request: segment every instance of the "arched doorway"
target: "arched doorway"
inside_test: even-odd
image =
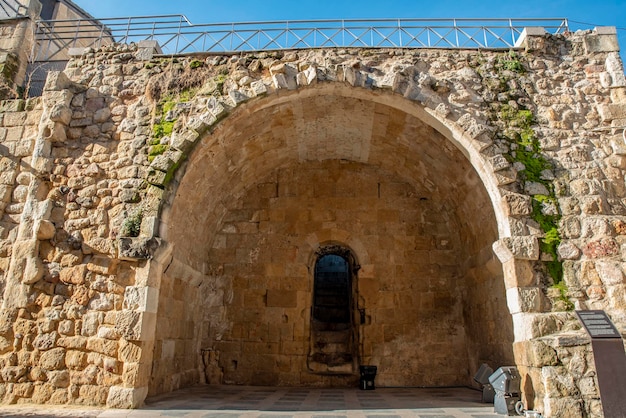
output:
[[[317,372],[310,367],[315,265],[310,255],[329,243],[359,243],[359,281],[352,302],[352,321],[358,320],[358,355],[351,360],[379,366],[379,386],[427,386],[470,385],[473,373],[483,361],[495,365],[512,364],[512,326],[506,305],[502,267],[491,250],[500,225],[492,208],[489,192],[468,160],[450,140],[411,111],[416,106],[399,97],[355,91],[347,87],[323,86],[257,102],[236,111],[200,144],[183,170],[172,206],[167,208],[162,235],[173,247],[173,260],[164,275],[158,318],[186,324],[185,329],[157,329],[155,354],[162,347],[161,360],[156,355],[151,393],[170,390],[203,370],[206,376],[217,376],[218,383],[305,386],[343,386],[355,381],[355,374],[330,374],[327,360]],[[211,352],[208,363],[201,364],[199,352]]]
[[[308,358],[308,364],[309,370],[319,373],[353,375],[359,362],[358,337],[358,320],[355,311],[359,312],[354,297],[358,267],[350,250],[338,245],[327,245],[320,249],[317,253],[314,269],[313,282],[313,297],[310,330],[310,339],[311,343]]]

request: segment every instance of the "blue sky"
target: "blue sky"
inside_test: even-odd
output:
[[[313,1],[243,0],[182,0],[74,0],[74,2],[96,17],[144,16],[148,15],[185,14],[192,23],[215,23],[251,21],[353,18],[569,18],[570,30],[587,29],[597,26],[617,26],[623,59],[626,55],[626,0],[579,0],[575,1],[555,0],[493,1],[433,0],[428,1],[416,0],[347,1],[317,0]]]

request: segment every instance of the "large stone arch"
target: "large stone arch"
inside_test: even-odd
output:
[[[307,334],[304,324],[296,332],[290,320],[305,317],[309,300],[307,259],[319,244],[334,243],[352,249],[360,262],[359,283],[373,291],[362,294],[366,327],[383,337],[363,342],[362,360],[380,365],[380,383],[438,385],[464,375],[463,385],[479,361],[506,357],[513,347],[527,406],[555,416],[602,415],[590,344],[571,309],[605,309],[622,331],[625,323],[623,253],[626,219],[624,178],[626,153],[618,127],[624,113],[624,84],[614,33],[606,30],[546,37],[533,29],[515,52],[378,49],[359,49],[245,53],[237,56],[157,57],[141,62],[148,54],[136,45],[113,45],[75,57],[63,73],[50,73],[41,99],[1,103],[0,273],[3,289],[0,329],[0,392],[4,402],[67,403],[136,407],[150,394],[202,381],[248,381],[258,377],[227,369],[243,357],[219,356],[245,344],[231,332],[246,333],[245,353],[265,354],[288,327],[296,339]],[[449,306],[448,312],[430,311],[432,319],[456,319],[448,329],[431,320],[434,338],[456,332],[455,342],[430,340],[432,347],[457,348],[468,356],[428,382],[410,381],[428,366],[417,361],[403,374],[381,360],[386,351],[406,355],[405,348],[427,354],[433,348],[419,346],[414,324],[379,320],[419,292],[409,287],[426,283],[434,289],[414,317],[421,321],[430,307]],[[286,380],[301,363],[301,340],[280,363],[279,375],[265,374],[266,382],[284,384],[339,384],[338,378],[304,374]],[[257,330],[244,326],[260,317],[265,321],[266,344],[250,345]],[[512,318],[512,334],[493,319]],[[292,257],[292,262],[272,258],[273,252]],[[258,310],[229,309],[235,302]],[[406,334],[405,345],[388,345]],[[237,311],[249,313],[243,320],[232,315]],[[490,303],[456,303],[473,299]]]
[[[470,376],[482,362],[511,363],[512,328],[505,305],[503,270],[491,250],[493,242],[507,236],[509,221],[493,169],[481,152],[483,144],[475,121],[460,117],[470,132],[441,114],[391,92],[377,92],[340,83],[323,83],[293,91],[283,91],[238,106],[210,132],[200,137],[169,189],[170,198],[163,209],[159,236],[172,247],[173,262],[166,266],[164,281],[184,283],[184,277],[194,277],[193,286],[213,286],[213,296],[207,296],[213,318],[196,325],[194,335],[204,335],[202,342],[186,336],[188,344],[196,344],[205,355],[206,374],[223,382],[246,384],[337,384],[342,379],[317,378],[300,363],[278,376],[265,368],[261,374],[228,376],[228,361],[241,363],[246,356],[246,345],[263,343],[268,336],[241,338],[227,337],[231,326],[243,325],[229,313],[229,304],[239,291],[258,299],[257,304],[306,312],[309,284],[286,288],[266,284],[263,280],[280,280],[290,274],[307,279],[308,249],[328,240],[349,245],[364,261],[360,273],[374,308],[368,319],[370,325],[393,307],[393,301],[375,302],[383,265],[407,271],[392,275],[408,289],[423,276],[430,278],[432,287],[438,275],[442,287],[453,286],[455,291],[428,294],[430,307],[423,310],[424,315],[438,315],[451,305],[456,305],[456,315],[446,319],[446,326],[432,319],[433,332],[441,337],[432,346],[442,345],[450,332],[462,341],[449,348],[425,353],[438,368],[454,364],[438,376],[431,369],[420,379],[386,375],[391,367],[381,367],[379,379],[383,385],[440,385],[471,384]],[[393,249],[384,248],[390,234],[372,234],[382,242],[366,245],[367,238],[331,214],[314,215],[316,198],[334,212],[351,213],[358,219],[365,210],[351,212],[345,207],[361,199],[379,200],[386,195],[391,197],[375,222],[393,224],[393,216],[403,215],[402,223],[433,230],[404,234],[412,243]],[[266,244],[275,251],[295,251],[293,262],[278,266],[279,256],[259,271],[249,272],[248,280],[261,280],[262,284],[249,284],[254,290],[232,288],[238,274],[246,274],[241,258],[258,257],[263,247],[228,241],[275,233],[276,220],[265,212],[275,210],[278,221],[291,225],[288,248],[281,248],[280,239]],[[153,393],[174,389],[198,368],[199,355],[182,370],[175,370],[177,353],[170,353],[154,361]],[[375,341],[367,341],[362,361],[384,362],[385,349],[376,347]],[[433,259],[425,264],[439,273],[418,272],[420,265],[403,254],[409,249],[413,256]],[[187,301],[188,313],[179,313],[186,323],[207,307]],[[163,324],[169,313],[170,294],[161,298],[157,323]],[[416,350],[420,334],[395,348],[388,344],[386,350]],[[427,360],[404,368],[404,373],[416,375],[428,368]],[[156,338],[156,344],[171,345],[176,336],[163,333]],[[397,265],[376,260],[375,252],[398,258]],[[380,318],[377,333],[385,327],[408,327],[405,322],[382,324]],[[246,201],[274,201],[267,207],[246,206]],[[222,321],[217,338],[201,328],[215,328]],[[286,354],[272,346],[268,351],[283,359]],[[288,373],[312,374],[310,378],[291,378]],[[407,299],[398,309],[405,309],[416,300]],[[233,353],[227,351],[236,343],[244,345]],[[293,191],[308,184],[312,192]],[[335,188],[332,192],[316,190],[317,186]],[[214,295],[226,295],[227,302],[214,299]],[[268,346],[282,342],[269,336]],[[458,351],[470,352],[450,361]],[[399,207],[416,211],[402,214]],[[305,179],[292,180],[303,171]],[[429,218],[420,224],[415,217],[420,217]],[[398,293],[387,292],[388,296],[399,298]],[[278,361],[266,358],[266,366]],[[336,177],[324,183],[326,175]],[[400,338],[405,332],[394,329]],[[473,281],[459,285],[453,281]],[[387,343],[395,339],[387,334]]]

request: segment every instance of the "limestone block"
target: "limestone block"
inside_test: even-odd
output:
[[[191,150],[192,147],[200,137],[198,133],[194,131],[186,131],[178,133],[174,133],[171,139],[171,146],[185,153]],[[214,115],[217,120],[218,116]]]
[[[119,342],[119,346],[118,355],[119,360],[125,363],[138,363],[142,361],[142,356],[144,352],[141,343],[127,341],[122,338]]]
[[[27,366],[4,366],[0,371],[0,376],[3,382],[12,383],[17,382],[19,379],[27,374],[28,370]]]
[[[532,264],[526,261],[512,259],[502,264],[505,280],[505,284],[506,288],[521,287],[529,287],[535,285],[536,281],[534,271]]]
[[[68,368],[72,370],[80,370],[84,369],[87,365],[87,354],[81,351],[72,350],[68,350],[65,355],[65,363]]]
[[[256,96],[261,96],[266,94],[267,92],[267,88],[263,80],[259,80],[251,83],[250,86],[252,90]]]
[[[123,309],[131,311],[157,312],[159,291],[155,288],[146,286],[130,286],[125,288],[124,296]]]
[[[17,383],[19,384],[14,384],[12,388],[12,395],[19,398],[31,398],[34,390],[34,384],[32,383]]]
[[[165,154],[160,155],[156,156],[150,165],[151,169],[156,170],[167,173],[174,163],[170,158],[170,156]]]
[[[237,90],[233,90],[228,93],[228,95],[234,107],[235,106],[236,106],[248,100],[249,100],[249,98],[243,91]]]
[[[45,82],[44,91],[59,91],[67,89],[71,87],[73,83],[67,76],[65,73],[57,71],[49,71]]]
[[[582,400],[578,397],[555,397],[546,392],[546,396],[544,399],[544,416],[549,417],[580,417],[585,416],[583,413]]]
[[[161,239],[154,237],[122,237],[117,239],[118,253],[118,258],[121,260],[125,260],[132,261],[140,259],[151,259],[161,244]]]
[[[48,118],[52,121],[61,123],[65,125],[69,125],[72,119],[72,110],[67,106],[63,103],[56,104],[51,108],[49,109],[48,114]]]
[[[607,121],[610,122],[616,119],[622,119],[626,118],[626,103],[622,103],[618,104],[602,104],[598,105],[597,109],[600,116],[603,122]]]
[[[591,54],[597,52],[615,52],[619,51],[619,44],[617,38],[615,27],[599,27],[595,29],[594,34],[590,34],[583,37],[586,54]]]
[[[125,339],[129,341],[148,341],[154,338],[155,327],[156,323],[156,314],[148,312],[127,311],[123,311],[117,315],[115,327],[116,331]]]
[[[89,312],[83,316],[82,326],[81,333],[82,336],[89,337],[97,334],[98,327],[103,321],[103,314],[100,312]]]
[[[609,256],[617,255],[619,252],[619,246],[615,240],[611,238],[604,238],[599,240],[590,242],[582,248],[584,255],[591,259]]]
[[[137,388],[128,388],[120,386],[114,386],[109,389],[109,391],[106,402],[106,406],[110,408],[129,409],[133,409],[138,408],[143,405],[143,403],[148,393],[148,386]]]
[[[295,291],[278,290],[274,289],[267,289],[267,299],[266,304],[268,307],[272,307],[293,308],[297,307],[297,292]]]
[[[69,284],[79,285],[84,283],[87,271],[87,264],[80,264],[75,266],[62,269],[59,276],[60,281],[64,283]]]
[[[595,265],[597,271],[602,282],[606,286],[619,285],[625,283],[624,279],[625,279],[621,264],[616,261],[597,261]]]
[[[515,349],[516,359],[523,365],[538,368],[546,366],[556,366],[560,362],[556,350],[548,345],[540,339],[537,340],[523,341],[515,343]]]
[[[56,228],[54,224],[47,220],[39,220],[36,224],[35,229],[35,233],[38,240],[48,240],[54,238],[56,232]]]
[[[276,74],[273,74],[272,77],[273,84],[276,89],[287,89],[289,88],[289,84],[284,74],[280,73]]]
[[[207,109],[215,118],[219,119],[227,114],[227,110],[223,103],[219,101],[216,97],[212,96],[208,98],[206,105]]]
[[[490,162],[493,170],[494,172],[503,170],[508,168],[512,165],[510,163],[504,156],[500,155],[496,155],[496,156],[490,158]]]
[[[363,73],[357,69],[351,66],[345,66],[342,68],[343,72],[343,79],[348,83],[353,86],[364,87],[366,84],[367,79],[367,75]]]
[[[534,182],[526,182],[524,187],[527,194],[530,195],[542,195],[546,196],[550,194],[546,186],[540,183]]]
[[[317,69],[318,68],[314,66],[310,66],[307,68],[302,72],[297,75],[299,76],[298,83],[300,85],[311,85],[317,82],[318,78]]]
[[[543,38],[546,33],[545,29],[542,27],[525,27],[515,43],[515,48],[524,47],[528,50],[535,50],[538,48],[533,48],[534,42],[536,38]]]
[[[19,126],[23,126],[26,122],[27,112],[5,112],[4,114],[2,126],[7,127]]]
[[[118,343],[119,342],[101,338],[94,337],[87,339],[87,344],[86,348],[88,350],[103,354],[110,357],[117,357]]]
[[[111,275],[116,273],[119,261],[115,259],[109,257],[97,255],[92,257],[89,261],[86,266],[87,270],[94,272],[98,274],[107,275]]]
[[[76,402],[86,405],[102,405],[106,403],[107,396],[109,388],[105,386],[93,385],[86,384],[84,385],[80,385],[78,399],[77,397]]]
[[[507,297],[507,304],[511,313],[526,312],[541,312],[541,304],[542,292],[537,288],[525,288],[515,287],[506,290]]]
[[[146,181],[152,185],[163,186],[167,185],[166,184],[167,178],[167,173],[165,172],[153,169],[150,169],[147,176]]]
[[[512,314],[515,337],[515,341],[529,340],[546,335],[552,334],[558,330],[561,319],[557,316],[551,313],[548,314],[520,312]]]
[[[503,209],[508,216],[526,216],[532,213],[532,209],[531,198],[530,196],[514,193],[506,193],[502,198],[501,203]]]
[[[39,256],[39,241],[35,240],[17,241],[13,246],[11,262],[6,277],[7,282],[30,284],[37,283],[43,276],[43,266]]]
[[[66,337],[60,338],[57,342],[57,346],[69,349],[85,349],[87,341],[87,337],[77,336],[72,337]]]
[[[65,348],[56,348],[47,351],[42,354],[39,361],[39,365],[42,369],[47,370],[59,370],[65,366]]]
[[[559,245],[557,251],[559,257],[563,260],[575,260],[579,258],[581,254],[581,250],[573,243],[570,241],[562,241]]]
[[[55,331],[50,333],[44,334],[39,334],[33,342],[33,346],[38,349],[42,351],[51,349],[51,348],[55,347],[58,337],[59,339],[59,334]]]
[[[70,383],[70,375],[69,371],[65,370],[59,371],[51,371],[47,373],[48,382],[55,388],[65,388],[69,387]]]
[[[540,250],[539,243],[537,238],[533,236],[519,236],[517,237],[506,237],[495,242],[492,247],[495,253],[503,264],[504,263],[512,259],[529,260],[539,260]]]
[[[88,305],[88,309],[96,311],[108,311],[114,308],[114,295],[102,292],[95,292],[95,294],[89,302]]]
[[[115,340],[119,339],[119,336],[117,332],[114,328],[102,326],[98,330],[97,335],[99,338],[103,338],[111,340]]]

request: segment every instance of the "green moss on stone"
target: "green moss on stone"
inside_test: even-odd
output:
[[[169,145],[165,144],[156,144],[158,145],[154,145],[149,148],[148,161],[151,162],[155,159],[156,156],[161,155],[166,152],[169,148]]]
[[[529,182],[541,184],[548,191],[548,195],[532,195],[532,209],[531,218],[538,223],[543,233],[540,246],[543,262],[546,272],[551,278],[553,287],[559,289],[560,298],[570,310],[573,306],[567,297],[567,288],[563,280],[563,269],[562,262],[558,260],[557,250],[561,241],[558,226],[561,217],[554,185],[543,178],[543,171],[552,169],[553,165],[542,152],[541,145],[532,126],[536,123],[535,116],[531,110],[511,101],[515,99],[517,94],[510,92],[509,83],[518,74],[524,74],[525,68],[520,57],[514,51],[497,58],[494,68],[498,73],[499,84],[491,84],[503,98],[500,102],[495,102],[491,107],[496,119],[502,128],[498,136],[511,144],[510,151],[506,157],[511,163],[521,163],[524,167],[518,174],[522,187]]]

